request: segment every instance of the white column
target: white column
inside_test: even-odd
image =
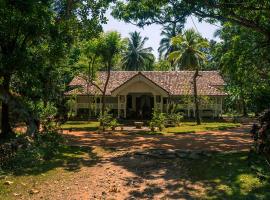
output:
[[[95,109],[94,107],[95,117],[97,114],[97,100],[95,95],[94,97],[94,105]]]
[[[120,96],[119,95],[117,96],[118,100],[118,118],[120,118]]]
[[[154,95],[154,110],[156,110],[156,95]]]
[[[74,105],[75,116],[77,116],[77,96],[75,96],[75,107]]]
[[[166,108],[166,112],[168,115],[169,105],[169,99],[167,97]]]
[[[163,111],[163,96],[160,96],[161,100],[160,105],[160,109],[162,113]]]
[[[124,118],[126,118],[126,105],[127,99],[127,95],[125,95],[124,98]]]
[[[223,111],[223,97],[221,97],[220,110],[220,117],[222,117]]]

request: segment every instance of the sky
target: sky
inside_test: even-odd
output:
[[[151,25],[143,28],[140,28],[134,25],[123,22],[113,18],[108,12],[107,14],[108,20],[107,24],[104,24],[103,27],[104,31],[116,31],[120,32],[122,37],[129,37],[129,33],[132,32],[136,31],[140,32],[143,37],[147,37],[150,39],[146,42],[145,47],[151,47],[153,48],[153,52],[156,58],[158,58],[158,51],[159,43],[161,39],[160,32],[161,34],[161,26],[156,24]],[[211,39],[218,40],[218,38],[214,38],[213,34],[218,28],[217,26],[204,22],[198,22],[198,20],[194,17],[189,17],[185,25],[185,29],[192,28],[196,29],[197,27],[198,32],[204,37],[210,40]],[[192,18],[194,22],[194,24],[193,25]],[[195,23],[196,27],[194,25]]]

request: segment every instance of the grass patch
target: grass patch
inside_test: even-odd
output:
[[[257,155],[248,158],[248,152],[243,152],[241,153],[231,153],[223,154],[221,153],[217,154],[211,158],[202,160],[185,161],[183,164],[189,169],[189,181],[193,184],[199,184],[203,185],[204,189],[203,196],[200,196],[200,199],[230,199],[234,200],[263,199],[270,199],[270,185],[269,180],[270,174],[270,170],[266,163],[264,158]]]
[[[64,124],[60,126],[63,130],[67,130],[82,131],[94,131],[98,130],[98,128],[100,124],[99,122],[95,121],[69,121]]]
[[[192,133],[205,131],[216,130],[225,130],[229,128],[233,128],[238,127],[241,125],[238,123],[234,123],[216,122],[211,122],[203,123],[200,125],[195,124],[197,123],[191,122],[182,122],[180,126],[176,127],[170,127],[165,129],[164,132],[171,133]]]

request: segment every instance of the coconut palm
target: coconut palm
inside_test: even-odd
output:
[[[207,48],[208,46],[208,42],[205,38],[204,40],[201,35],[197,33],[194,29],[188,29],[182,34],[178,35],[172,39],[172,44],[178,48],[178,50],[171,53],[169,55],[168,59],[172,61],[180,67],[180,69],[184,69],[195,70],[195,72],[193,78],[194,99],[195,107],[196,120],[198,125],[200,124],[199,107],[197,89],[197,78],[199,75],[199,69],[201,65],[201,64],[205,59],[205,55],[203,51],[202,52],[203,48]]]
[[[162,35],[163,37],[160,42],[160,45],[158,49],[159,55],[159,59],[167,59],[168,55],[172,52],[176,50],[176,46],[172,45],[172,43],[171,39],[177,35],[180,34],[183,27],[180,24],[180,26],[175,23],[172,23],[164,27],[161,33],[161,37]],[[174,63],[171,63],[171,68],[173,64]]]
[[[140,34],[140,33],[135,31],[130,33],[130,37],[128,40],[128,44],[127,49],[124,53],[123,55],[122,62],[124,69],[128,71],[133,70],[137,71],[141,70],[142,71],[147,70],[151,70],[154,60],[154,55],[151,53],[153,49],[150,47],[144,48],[145,42],[149,39],[146,37],[142,38]]]

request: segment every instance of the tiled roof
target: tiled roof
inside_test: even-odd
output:
[[[192,82],[194,71],[144,71],[140,72],[136,71],[112,71],[107,90],[106,95],[111,95],[111,92],[118,87],[123,84],[136,75],[140,73],[162,88],[166,91],[171,95],[189,95],[193,94],[193,86]],[[210,95],[217,96],[228,95],[223,91],[221,86],[225,85],[223,80],[218,71],[200,71],[199,74],[200,75],[197,79],[197,86],[199,95]],[[82,95],[87,94],[87,84],[86,79],[81,76],[77,76],[71,81],[70,86],[82,86],[79,88],[71,91],[66,94],[70,95],[73,94]],[[97,79],[96,83],[102,88],[103,88],[107,76],[107,72],[97,72]],[[99,90],[92,84],[89,88],[90,94],[100,94]]]

